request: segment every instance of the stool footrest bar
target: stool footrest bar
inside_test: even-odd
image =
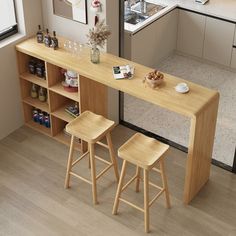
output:
[[[89,154],[89,151],[88,151],[85,153],[72,163],[72,167],[73,166],[83,159],[85,156]]]
[[[91,184],[93,183],[89,180],[88,180],[85,178],[73,172],[70,172],[70,174],[86,182],[90,184]]]
[[[137,177],[137,175],[136,175],[132,177],[122,188],[121,192],[125,190]]]
[[[95,158],[100,161],[106,164],[110,165],[112,163],[108,161],[107,161],[100,157],[95,155]]]
[[[108,145],[103,143],[99,141],[95,143],[108,149],[109,149],[109,146]]]
[[[163,190],[163,187],[161,187],[151,182],[149,182],[149,186],[150,185],[160,190]]]
[[[153,167],[152,170],[156,172],[161,173],[161,171],[157,168]]]
[[[162,189],[149,203],[149,207],[156,201],[154,200],[158,200],[157,199],[164,191],[164,189]]]
[[[140,211],[144,212],[144,209],[126,200],[122,198],[119,198],[119,200],[129,205],[134,208],[135,208]]]
[[[111,164],[105,168],[96,176],[96,181],[98,179],[106,172],[114,165],[112,164]]]

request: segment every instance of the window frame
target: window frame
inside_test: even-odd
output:
[[[15,0],[13,0],[14,8],[14,12],[16,21],[16,25],[15,25],[12,27],[11,27],[7,30],[1,33],[0,34],[0,41],[1,41],[17,33],[18,33],[18,24],[16,11],[16,7]]]

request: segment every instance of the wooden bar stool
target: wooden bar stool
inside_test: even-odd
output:
[[[118,186],[114,204],[113,209],[113,214],[116,215],[118,210],[119,202],[121,201],[143,212],[144,214],[145,232],[149,232],[149,209],[156,199],[163,193],[165,193],[166,203],[167,208],[170,208],[170,202],[168,189],[164,166],[164,158],[169,146],[158,141],[152,138],[146,137],[144,134],[137,133],[128,140],[128,141],[119,148],[118,153],[119,157],[123,159],[123,162],[121,174]],[[141,168],[143,169],[144,175],[144,209],[128,201],[121,197],[121,193],[136,179],[136,192],[139,192],[139,183],[141,178],[140,175]],[[136,173],[124,186],[123,184],[126,170],[127,162],[131,163],[136,165]],[[157,172],[161,175],[163,186],[159,186],[149,181],[149,173],[152,169]],[[158,194],[149,202],[149,185],[153,186],[159,190]],[[153,167],[160,164],[160,169]]]
[[[107,119],[102,116],[93,113],[89,111],[84,111],[79,117],[75,119],[66,126],[66,131],[71,134],[71,143],[69,153],[67,168],[65,183],[65,188],[69,188],[70,180],[71,175],[72,175],[92,185],[93,199],[93,203],[96,204],[98,203],[97,198],[97,188],[96,181],[106,172],[113,166],[114,168],[116,178],[118,183],[119,175],[115,155],[111,139],[110,131],[115,127],[115,122]],[[90,157],[89,162],[91,166],[91,181],[79,175],[72,171],[72,167],[84,158],[84,157],[90,154],[89,157]],[[73,161],[74,141],[75,137],[79,138],[84,141],[88,142],[88,151],[86,152],[80,157],[77,160]],[[100,157],[96,156],[94,150],[95,143],[100,145],[108,149],[110,154],[111,162],[105,160]],[[108,165],[98,174],[96,174],[95,159],[96,159]],[[105,137],[106,137],[107,145],[99,141]]]

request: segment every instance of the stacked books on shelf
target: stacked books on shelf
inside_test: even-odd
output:
[[[77,117],[79,116],[79,109],[77,103],[69,105],[65,108],[65,110],[66,112],[72,116],[76,118]]]

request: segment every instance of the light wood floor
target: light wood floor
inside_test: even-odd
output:
[[[10,236],[15,235],[19,236],[36,235],[63,235],[67,236],[100,235],[124,236],[143,235],[143,216],[140,212],[121,203],[119,215],[115,216],[111,214],[116,188],[115,178],[112,171],[99,180],[98,191],[99,205],[93,207],[90,185],[72,178],[72,188],[67,190],[63,189],[68,150],[65,146],[26,127],[22,127],[6,138],[0,141],[0,236]],[[194,201],[187,207],[182,204],[182,194],[183,190],[186,155],[180,151],[172,149],[166,163],[172,206],[170,210],[165,208],[164,196],[160,198],[151,208],[151,235],[171,235],[175,236],[182,235],[190,236],[195,235],[213,235],[236,236],[236,175],[232,174],[212,165],[211,179]],[[119,126],[113,131],[113,142],[117,148],[134,133],[129,129]],[[125,194],[127,198],[142,205],[142,194],[134,193],[134,186],[132,185]],[[88,177],[88,162],[84,160],[78,170]],[[128,174],[134,173],[134,168],[129,166]],[[103,154],[103,149],[97,151]],[[156,178],[154,173],[152,179]]]

